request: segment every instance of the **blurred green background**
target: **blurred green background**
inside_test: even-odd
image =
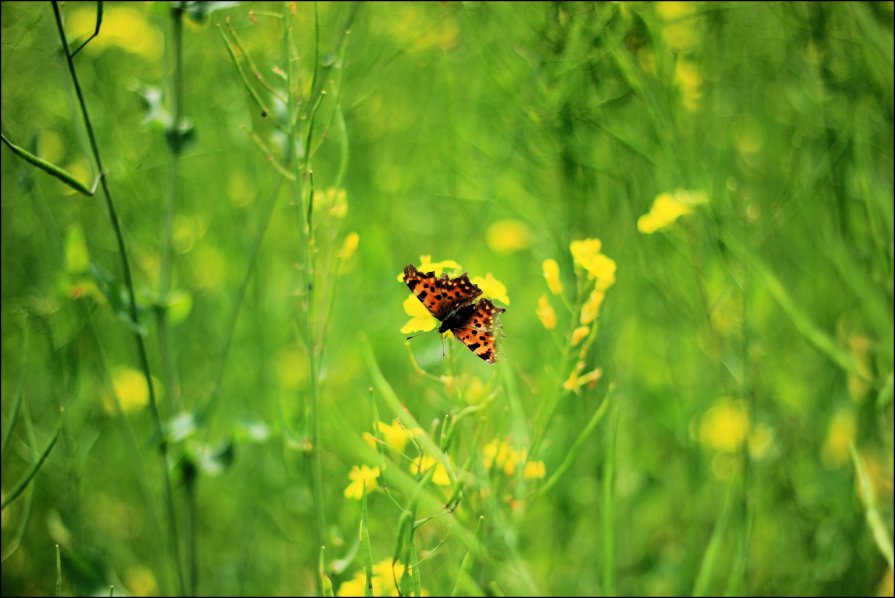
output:
[[[452,592],[496,594],[892,594],[893,460],[893,3],[185,3],[103,3],[101,31],[73,58],[123,231],[139,309],[139,327],[129,318],[121,256],[102,191],[88,198],[15,155],[5,143],[2,152],[2,586],[8,596],[56,591],[58,544],[62,594],[181,594],[309,594],[317,592],[316,508],[326,508],[326,571],[337,593],[364,565],[357,543],[362,503],[343,496],[352,466],[379,463],[362,439],[376,418],[393,422],[382,379],[433,439],[446,414],[458,415],[468,401],[483,407],[458,424],[460,439],[445,452],[474,478],[457,510],[419,527],[413,544],[422,587],[433,596]],[[49,3],[2,3],[2,130],[5,138],[90,186],[98,174]],[[397,275],[423,258],[457,261],[472,276],[492,275],[507,287],[500,363],[486,365],[453,340],[426,335],[410,343],[420,374],[404,345],[407,289]],[[598,383],[562,393],[583,272],[572,263],[571,241],[597,238],[617,268],[583,371],[602,370]],[[482,474],[483,446],[499,437],[527,447],[552,396],[560,399],[538,453],[550,480],[606,395],[610,413],[576,449],[569,470],[536,499],[537,481]],[[367,497],[373,563],[390,560],[397,549],[398,521],[414,492],[396,485]],[[658,195],[705,199],[652,234],[637,229]],[[95,30],[96,3],[67,1],[60,8],[73,49]],[[170,454],[166,475],[133,329],[142,333]],[[292,155],[313,169],[315,239],[310,255],[304,231],[309,179],[287,180]],[[312,392],[318,399],[322,495],[315,495],[306,449],[313,439]],[[559,264],[564,296],[548,291],[541,262],[553,258]],[[461,568],[480,514],[484,552]],[[552,303],[560,323],[548,331],[536,314],[542,296]],[[426,483],[423,492],[443,504],[451,491]],[[166,476],[175,512],[166,515]]]

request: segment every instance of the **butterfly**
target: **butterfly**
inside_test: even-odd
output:
[[[499,314],[507,310],[496,306],[488,299],[482,299],[474,304],[474,300],[482,294],[481,289],[470,281],[466,273],[451,280],[445,273],[438,279],[433,272],[422,273],[413,265],[405,266],[403,279],[414,295],[420,300],[430,313],[440,321],[439,334],[451,331],[453,335],[483,360],[489,363],[494,363],[497,357],[496,350],[495,325]]]

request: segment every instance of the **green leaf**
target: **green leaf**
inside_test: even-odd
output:
[[[63,169],[32,154],[26,150],[12,143],[4,136],[0,134],[0,139],[9,147],[11,151],[31,164],[63,182],[65,184],[80,193],[92,197],[95,192],[79,181],[72,175]]]
[[[865,509],[865,517],[873,538],[880,551],[885,558],[890,570],[895,568],[893,555],[892,532],[888,530],[877,507],[875,490],[871,480],[853,443],[850,443],[849,448],[858,479],[861,499]]]
[[[55,431],[51,439],[39,457],[8,494],[4,497],[0,506],[0,510],[4,509],[14,500],[20,495],[36,475],[58,440],[62,427],[63,420],[61,417]]]

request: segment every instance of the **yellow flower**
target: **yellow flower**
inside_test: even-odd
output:
[[[546,473],[545,465],[543,461],[531,461],[526,463],[524,470],[524,475],[526,479],[541,479],[545,477]]]
[[[486,234],[486,240],[489,247],[497,253],[509,254],[529,247],[531,243],[531,233],[528,227],[523,223],[517,220],[499,220],[489,227]]]
[[[590,296],[582,307],[580,318],[580,324],[588,324],[594,321],[598,315],[602,303],[605,297],[605,292],[596,289],[591,292]]]
[[[115,395],[121,410],[126,413],[140,410],[148,404],[149,396],[149,391],[144,373],[132,368],[119,366],[112,369],[112,383]],[[103,405],[107,413],[114,413],[116,409],[114,403],[109,400],[104,400]]]
[[[515,472],[516,464],[525,461],[527,454],[525,450],[519,451],[513,448],[508,442],[504,441],[493,440],[483,447],[483,459],[486,469],[490,469],[495,466],[501,468],[504,474],[511,477]]]
[[[482,291],[483,296],[493,299],[497,299],[507,305],[511,304],[507,293],[506,286],[501,282],[493,277],[492,273],[487,273],[485,277],[475,277],[471,279],[472,283],[480,287]]]
[[[351,232],[346,236],[341,249],[338,254],[338,256],[341,260],[346,261],[351,258],[357,249],[359,244],[359,236],[357,232]]]
[[[342,219],[346,216],[348,211],[347,194],[345,189],[329,187],[325,190],[316,190],[314,194],[314,209],[322,212],[326,212],[335,218]]]
[[[853,442],[856,434],[857,426],[855,415],[851,409],[841,409],[832,415],[828,425],[827,436],[822,451],[822,459],[825,465],[830,467],[841,466],[849,460],[849,444]]]
[[[425,473],[434,466],[436,468],[433,474],[432,480],[436,485],[447,486],[451,484],[449,476],[444,466],[429,455],[423,455],[411,463],[410,470],[412,474],[416,475]]]
[[[543,271],[543,275],[547,283],[548,288],[552,294],[557,295],[562,293],[563,287],[560,277],[560,273],[558,263],[552,257],[544,260],[542,265]]]
[[[599,290],[605,290],[615,282],[616,263],[610,258],[601,253],[601,243],[599,239],[588,238],[583,240],[573,241],[570,245],[574,263],[587,271],[590,278],[597,278]]]
[[[372,596],[399,596],[398,589],[395,585],[395,580],[400,581],[404,573],[405,567],[401,562],[396,562],[393,567],[391,560],[387,559],[373,565],[373,573],[371,578]],[[366,584],[366,571],[360,570],[348,581],[342,583],[335,595],[349,597],[353,596],[360,597],[365,596]],[[427,593],[423,591],[423,596]]]
[[[590,327],[586,326],[580,326],[575,329],[572,334],[571,339],[571,346],[576,346],[585,338],[586,338],[590,331]]]
[[[597,368],[585,374],[579,376],[579,373],[585,365],[584,361],[578,361],[576,368],[571,371],[569,376],[563,384],[564,389],[575,392],[582,387],[586,385],[593,387],[602,376],[602,372],[601,368]]]
[[[445,270],[449,270],[458,271],[462,269],[459,263],[452,260],[446,260],[439,262],[431,262],[431,255],[420,255],[420,264],[418,268],[420,272],[426,272],[433,271],[436,276],[441,276]],[[397,280],[402,282],[404,276],[403,271],[398,274]]]
[[[661,35],[665,43],[674,50],[681,52],[686,52],[697,46],[700,40],[696,30],[696,25],[693,15],[697,9],[695,4],[691,2],[682,2],[673,1],[656,3],[656,11],[663,22],[661,26]]]
[[[151,570],[147,567],[140,565],[135,565],[126,570],[124,582],[127,589],[135,596],[152,596],[158,594],[158,587],[154,576]]]
[[[344,597],[361,597],[365,596],[366,582],[365,575],[362,571],[356,573],[352,579],[342,582],[335,596]]]
[[[347,498],[361,501],[363,493],[364,485],[366,485],[366,489],[368,494],[378,487],[377,479],[381,473],[378,467],[370,468],[363,464],[361,467],[353,466],[349,474],[349,478],[351,481],[342,494]]]
[[[117,46],[150,61],[160,59],[163,46],[163,33],[151,24],[147,18],[145,10],[121,7],[109,7],[103,11],[102,34],[92,40],[85,50],[90,53],[109,46]],[[95,30],[96,11],[92,8],[82,8],[66,14],[66,29],[71,30],[73,34],[90,33]]]
[[[591,274],[597,278],[597,282],[596,286],[597,290],[604,291],[610,287],[615,283],[615,278],[617,266],[614,260],[603,254],[599,254],[592,259],[591,268],[592,266]]]
[[[737,452],[749,434],[750,423],[748,414],[742,403],[728,398],[723,398],[718,401],[707,411],[703,415],[700,422],[699,434],[701,443],[707,448],[721,452]]]
[[[396,418],[391,425],[382,421],[377,421],[377,427],[384,443],[398,453],[403,453],[405,446],[410,439],[420,435],[423,431],[418,428],[408,429],[403,426]],[[364,433],[363,437],[370,447],[375,449],[376,441],[376,437],[368,433]]]
[[[600,254],[601,248],[601,243],[600,239],[588,238],[587,239],[572,241],[570,245],[570,250],[575,264],[588,270],[593,259]]]
[[[503,467],[507,461],[512,449],[506,442],[494,440],[483,446],[483,458],[486,469],[490,469],[494,466]]]
[[[553,309],[546,296],[541,296],[538,303],[538,307],[536,314],[546,329],[551,330],[555,328],[557,323],[555,311]]]
[[[401,329],[401,332],[405,334],[418,331],[427,332],[435,328],[437,324],[437,320],[412,293],[404,301],[403,306],[406,313],[412,317]]]
[[[682,102],[685,108],[691,112],[695,112],[699,110],[703,94],[702,90],[703,80],[702,74],[698,66],[689,60],[679,59],[675,66],[674,81],[681,91]]]
[[[650,211],[638,219],[637,228],[641,233],[650,234],[671,224],[681,216],[691,213],[695,204],[704,203],[707,199],[704,193],[684,190],[678,190],[673,193],[663,193],[656,197]]]

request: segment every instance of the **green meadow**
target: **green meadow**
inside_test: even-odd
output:
[[[373,596],[651,595],[893,595],[893,3],[380,2],[2,2],[2,594],[7,595],[287,595]]]

